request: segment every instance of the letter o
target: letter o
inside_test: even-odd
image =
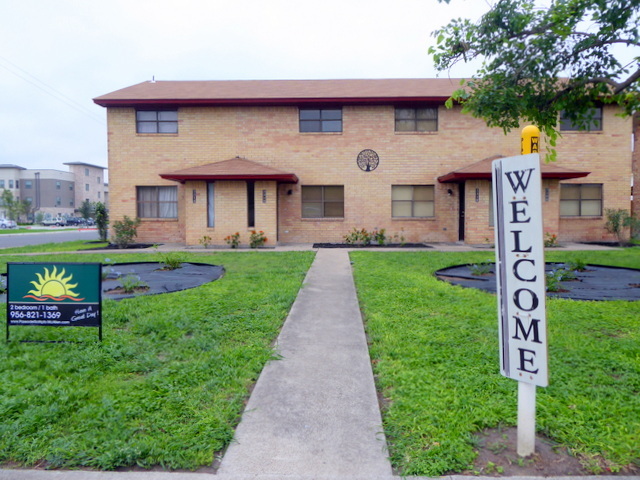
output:
[[[514,292],[513,299],[514,302],[517,307],[518,308],[524,311],[531,311],[535,310],[538,306],[539,302],[537,295],[531,290],[523,288],[524,289],[519,289]],[[521,292],[527,292],[530,296],[530,301],[531,305],[529,309],[522,306],[520,295],[521,297]]]

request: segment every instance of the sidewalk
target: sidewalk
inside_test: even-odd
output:
[[[261,374],[236,432],[235,440],[224,455],[219,473],[220,479],[261,476],[277,478],[287,477],[384,479],[393,477],[388,460],[376,393],[364,331],[352,277],[348,252],[320,249],[278,339],[278,352],[283,358],[268,364]]]

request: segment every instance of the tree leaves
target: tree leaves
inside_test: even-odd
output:
[[[476,25],[466,19],[455,19],[434,33],[437,45],[429,49],[437,69],[443,71],[462,61],[467,62],[479,56],[484,61],[474,76],[452,95],[446,105],[451,108],[454,101],[463,104],[463,111],[486,121],[487,125],[502,128],[506,133],[524,122],[536,124],[554,143],[558,136],[558,113],[564,110],[573,121],[587,125],[592,107],[605,103],[618,104],[626,115],[634,114],[639,108],[640,57],[636,56],[631,64],[621,64],[612,48],[615,44],[640,48],[640,0],[554,0],[544,9],[534,0],[498,0]]]

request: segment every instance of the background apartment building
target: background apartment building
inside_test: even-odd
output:
[[[27,200],[31,205],[31,213],[29,217],[33,218],[40,213],[46,218],[76,216],[83,200],[107,202],[108,198],[107,192],[109,187],[104,183],[105,167],[75,162],[67,164],[71,168],[68,172],[52,169],[29,169],[16,165],[8,164],[0,165],[0,192],[8,189],[16,200]],[[0,215],[6,216],[6,212],[0,204]]]

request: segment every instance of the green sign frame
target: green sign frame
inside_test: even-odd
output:
[[[7,310],[6,341],[10,338],[9,326],[55,326],[98,327],[100,342],[102,338],[102,263],[76,263],[8,262],[7,267]]]

